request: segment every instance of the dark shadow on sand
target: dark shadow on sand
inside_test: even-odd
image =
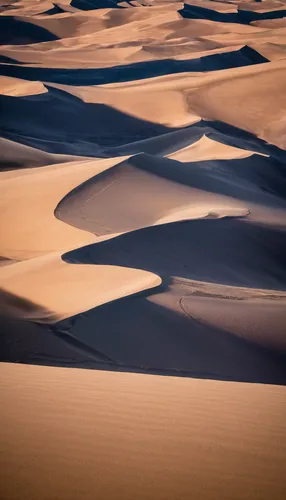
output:
[[[55,15],[65,13],[67,12],[59,6],[55,4],[54,3],[54,7],[42,13],[45,15]]]
[[[0,100],[1,113],[0,120],[0,130],[3,137],[23,144],[41,149],[48,152],[79,155],[104,157],[143,153],[160,154],[160,148],[151,140],[167,134],[166,138],[170,144],[174,143],[175,151],[178,135],[184,130],[188,135],[190,145],[204,135],[228,145],[269,155],[274,160],[282,164],[286,164],[286,152],[275,146],[269,144],[250,133],[219,121],[210,121],[202,120],[188,127],[177,129],[163,126],[135,118],[102,104],[86,103],[74,96],[66,92],[46,85],[48,93],[30,96],[16,97],[1,95]],[[7,64],[1,67],[15,67]],[[23,70],[35,69],[22,67]],[[145,141],[150,138],[151,142]],[[163,145],[163,150],[167,148]]]
[[[25,20],[17,19],[12,16],[0,16],[0,44],[7,44],[20,45],[51,41],[59,38],[44,28],[35,25]]]
[[[249,24],[254,21],[277,19],[280,19],[286,17],[286,10],[281,10],[265,12],[261,13],[250,11],[244,10],[240,10],[236,13],[224,13],[209,9],[188,4],[184,4],[184,8],[178,11],[180,15],[184,18],[191,19],[203,19],[212,21],[217,22],[221,22],[243,24]]]
[[[56,336],[70,334],[92,352],[97,350],[114,361],[114,363],[101,363],[87,358],[85,367],[124,371],[129,371],[225,380],[260,383],[286,384],[285,356],[235,336],[230,333],[217,328],[210,327],[184,315],[153,303],[144,296],[136,296],[118,300],[104,305],[53,326],[52,330]]]
[[[1,55],[0,53],[0,63],[4,63],[6,66],[6,64],[10,65],[10,64],[14,65],[15,64],[19,64],[19,60],[18,62],[17,60],[4,55]],[[3,76],[7,76],[9,75],[5,75]],[[1,69],[0,72],[2,73]],[[4,72],[5,74],[5,69]]]
[[[269,155],[280,164],[286,164],[286,152],[257,138],[252,134],[222,122],[202,120],[188,127],[176,129],[138,119],[101,104],[86,103],[69,93],[47,86],[48,93],[30,96],[16,97],[1,95],[0,100],[1,113],[0,120],[0,130],[3,137],[23,144],[41,149],[48,152],[89,156],[98,156],[105,157],[139,153],[144,152],[153,154],[154,143],[140,142],[168,134],[168,141],[173,142],[176,150],[177,135],[181,131],[186,131],[189,137],[190,144],[204,135],[228,145],[259,152]],[[155,144],[156,153],[160,155],[160,149]]]
[[[86,103],[80,99],[58,89],[50,88],[48,92],[42,94],[22,97],[0,96],[0,105],[1,109],[0,128],[2,135],[6,138],[21,142],[27,145],[40,148],[49,152],[94,156],[98,153],[97,146],[114,146],[159,135],[171,130],[163,126],[138,119],[118,111],[108,106],[101,104]],[[21,139],[16,137],[21,135]]]
[[[255,151],[272,157],[285,164],[286,162],[286,151],[281,149],[258,138],[253,134],[223,122],[219,121],[210,121],[202,120],[192,127],[200,127],[203,129],[207,127],[206,133],[210,138],[231,146],[238,147],[252,151]]]
[[[286,385],[285,356],[238,337],[228,332],[202,324],[196,320],[151,302],[145,292],[136,296],[119,299],[50,326],[4,317],[0,318],[1,329],[0,338],[1,361],[55,366],[74,367],[190,377],[234,381]]]
[[[29,80],[37,80],[63,84],[80,86],[105,84],[123,82],[174,74],[189,72],[198,72],[213,71],[246,66],[268,62],[268,60],[252,49],[246,46],[240,50],[205,56],[197,59],[183,60],[178,60],[168,59],[136,63],[127,65],[115,66],[109,68],[89,69],[65,69],[21,66],[21,64],[13,65],[0,65],[0,73],[6,76],[14,77]]]
[[[118,199],[113,199],[107,190],[110,185],[116,182],[124,182],[127,167],[132,168],[133,174],[140,170],[173,182],[179,185],[188,186],[192,189],[200,190],[203,197],[211,206],[212,202],[207,193],[224,196],[246,202],[245,207],[249,206],[249,203],[281,209],[286,207],[286,198],[285,167],[273,160],[255,155],[245,159],[233,160],[222,160],[186,163],[181,163],[173,160],[145,154],[141,154],[119,163],[87,180],[69,192],[57,205],[54,212],[57,218],[70,225],[102,236],[112,233],[125,232],[133,229],[134,224],[127,226],[124,215],[118,216],[114,214],[127,213],[131,206],[128,200],[128,191],[123,199],[121,194]],[[142,225],[152,225],[155,219],[148,217],[142,222],[141,215],[142,207],[133,206],[134,214],[138,211],[138,215]],[[98,203],[98,196],[100,192],[103,215],[94,216],[100,209]],[[112,202],[114,213],[108,209]],[[137,186],[138,195],[140,196],[140,186]],[[190,190],[190,198],[194,192]],[[157,218],[161,216],[159,211]],[[137,228],[141,227],[139,222]]]
[[[141,169],[178,183],[222,195],[231,196],[244,201],[257,202],[261,201],[261,191],[280,197],[286,201],[286,172],[285,165],[274,159],[255,154],[242,159],[212,160],[184,163],[174,160],[168,160],[156,156],[156,161],[147,155],[139,155],[129,160],[132,164]],[[276,200],[269,200],[269,203],[276,205]],[[234,185],[233,181],[235,178],[238,182]],[[258,192],[254,193],[253,188]]]
[[[99,9],[112,8],[121,8],[121,6],[117,4],[123,1],[121,0],[71,0],[70,6],[74,7],[83,11]],[[129,0],[127,0],[127,3],[129,3]]]
[[[171,146],[171,152],[177,150],[178,141],[183,131],[188,137],[188,144],[190,145],[198,140],[204,135],[214,140],[227,145],[267,155],[276,160],[284,165],[286,162],[286,151],[265,142],[249,132],[240,129],[223,122],[217,121],[208,121],[203,119],[198,122],[190,126],[174,130],[169,133],[169,129],[166,129],[166,133],[162,139],[161,149],[157,138],[156,143],[152,140],[148,141],[131,143],[115,148],[107,148],[103,151],[111,156],[145,153],[150,154],[163,154],[166,148],[166,138],[170,146],[174,145],[173,150]]]
[[[142,269],[152,272],[164,278],[174,276],[224,284],[259,288],[278,289],[286,289],[286,231],[257,225],[247,221],[229,217],[221,219],[205,219],[177,222],[150,227],[130,232],[112,239],[91,245],[65,253],[62,258],[65,262],[73,264],[101,264],[112,265]]]

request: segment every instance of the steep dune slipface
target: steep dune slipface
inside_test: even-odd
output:
[[[0,214],[0,360],[12,363],[51,365],[55,368],[1,365],[4,407],[1,417],[1,482],[5,498],[60,499],[98,498],[102,500],[177,500],[224,498],[230,500],[284,498],[286,343],[286,127],[285,114],[286,48],[285,1],[163,0],[65,0],[55,1],[0,1],[0,105],[1,109]],[[54,366],[90,368],[94,370],[65,370]]]

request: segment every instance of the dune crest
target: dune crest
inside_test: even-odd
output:
[[[56,322],[83,312],[110,301],[149,289],[160,285],[161,279],[154,274],[125,267],[110,266],[106,265],[93,266],[69,265],[61,259],[61,254],[57,253],[6,266],[2,271],[0,278],[0,286],[6,292],[13,294],[31,302],[39,304],[40,308],[36,317],[33,310],[32,321],[43,322]],[[31,319],[29,312],[24,310],[22,314],[17,316],[23,319]],[[55,280],[57,284],[56,290],[54,286]]]

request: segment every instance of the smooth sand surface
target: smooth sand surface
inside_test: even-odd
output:
[[[241,0],[58,0],[0,0],[0,385],[1,397],[0,428],[0,500],[76,500],[82,498],[104,500],[245,500],[283,500],[286,496],[285,467],[286,447],[286,100],[286,0],[245,1]]]
[[[61,320],[110,301],[160,285],[161,279],[157,275],[140,270],[105,265],[93,266],[71,266],[62,260],[61,254],[51,254],[49,255],[6,266],[1,274],[0,283],[3,290],[39,304],[44,310],[53,311],[53,315],[43,313],[38,318],[33,315],[35,321]],[[23,318],[30,318],[29,314],[24,313]],[[53,285],[57,283],[56,289]]]
[[[285,481],[285,421],[286,401],[284,387],[235,383],[105,372],[30,366],[15,366],[1,363],[1,398],[4,403],[1,413],[1,465],[0,472],[3,498],[16,499],[60,498],[69,500],[101,498],[131,500],[135,498],[168,500],[196,498],[249,499],[283,498]]]
[[[54,217],[54,210],[63,197],[74,188],[94,175],[121,161],[121,158],[100,160],[75,161],[34,170],[6,172],[2,174],[2,181],[0,189],[2,193],[1,199],[2,211],[1,235],[2,239],[1,249],[2,255],[9,258],[24,259],[52,251],[69,249],[75,246],[95,241],[95,237],[74,229],[70,226],[63,223]],[[11,231],[11,224],[17,225],[17,232]],[[11,204],[13,196],[16,202]]]
[[[45,151],[34,148],[2,138],[0,138],[1,158],[0,167],[2,171],[17,169],[24,167],[30,168],[34,166],[36,167],[59,163],[69,162],[84,159],[90,159],[87,157],[76,157],[71,155],[51,154]]]

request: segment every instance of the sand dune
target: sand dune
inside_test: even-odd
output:
[[[169,158],[177,160],[182,162],[195,161],[213,160],[220,159],[226,159],[245,158],[251,156],[252,152],[229,146],[223,144],[212,140],[205,135],[204,134],[200,140],[173,153],[168,155]]]
[[[6,266],[1,270],[0,285],[3,290],[40,305],[42,309],[37,318],[33,312],[32,320],[37,321],[56,321],[61,320],[118,298],[157,286],[161,283],[161,279],[153,274],[144,271],[114,266],[69,266],[61,258],[61,254],[50,254],[50,255]],[[28,313],[23,312],[22,319],[30,318]],[[58,283],[55,291],[54,282]]]
[[[235,285],[284,290],[286,285],[285,258],[285,231],[253,224],[244,219],[229,218],[215,219],[210,218],[205,219],[176,222],[148,228],[128,233],[102,242],[95,243],[89,246],[71,251],[64,255],[64,259],[72,263],[92,263],[114,265],[126,265],[128,261],[131,267],[145,269],[165,277],[172,276],[178,276],[191,278],[203,281],[208,281]],[[187,259],[188,254],[192,257]]]
[[[0,149],[0,345],[2,410],[0,419],[1,499],[60,499],[141,500],[284,499],[286,347],[286,123],[285,119],[286,43],[286,0],[185,0],[6,0],[0,0]]]
[[[7,173],[7,179],[3,179],[1,186],[2,193],[1,198],[1,218],[1,254],[6,257],[20,259],[25,259],[58,250],[64,250],[90,242],[95,241],[95,237],[64,224],[54,217],[54,209],[65,194],[85,180],[119,162],[120,158],[115,158],[96,161],[92,160],[80,162],[76,161],[62,164],[52,165],[36,170],[26,170],[24,175],[19,175],[17,171]],[[11,225],[17,225],[17,232],[11,231]],[[17,203],[11,203],[13,196]]]
[[[91,179],[71,192],[60,202],[55,211],[56,218],[101,236],[105,234],[125,232],[151,225],[176,220],[199,218],[215,213],[216,218],[228,215],[245,216],[248,212],[247,207],[223,197],[213,196],[201,196],[199,191],[188,186],[164,178],[156,173],[158,164],[164,168],[168,160],[162,161],[150,156],[135,157],[112,168],[101,175]],[[146,206],[146,196],[150,200]],[[144,169],[145,164],[148,164],[148,170]],[[126,197],[126,189],[129,194]]]
[[[129,72],[129,79],[132,78],[132,71],[136,76],[136,71],[144,77],[150,72],[150,76],[156,76],[155,64],[142,66],[131,66],[131,64],[155,61],[158,66],[157,74],[166,74],[171,71],[182,72],[189,70],[194,71],[197,67],[201,70],[222,69],[229,66],[234,67],[253,63],[250,50],[243,49],[243,43],[237,43],[232,46],[220,47],[206,40],[199,40],[195,43],[166,42],[148,45],[145,40],[132,44],[118,43],[102,48],[90,40],[79,42],[82,51],[78,52],[77,45],[67,46],[53,46],[49,48],[57,51],[52,55],[49,50],[46,43],[41,47],[36,44],[28,46],[22,46],[20,51],[12,46],[3,46],[1,53],[2,71],[13,76],[17,75],[33,79],[38,78],[48,81],[66,80],[69,76],[68,72],[55,72],[47,71],[47,68],[60,68],[64,64],[66,68],[96,69],[113,68],[109,71],[102,71],[98,74],[94,71],[86,72],[86,80],[89,75],[91,83],[102,83],[112,77],[116,78],[116,67],[124,66],[120,72],[123,80],[123,74]],[[241,51],[231,57],[226,55],[207,60],[191,61],[202,57],[231,52],[237,52],[240,48]],[[265,43],[256,45],[257,59],[259,53],[263,55]],[[163,72],[164,67],[161,61],[165,61],[165,65],[168,65],[169,71]],[[9,66],[5,63],[18,63],[18,65]],[[26,63],[25,67],[19,66],[19,63]],[[138,70],[145,68],[145,72]],[[181,61],[176,63],[170,61]],[[74,71],[74,81],[76,75]],[[96,58],[94,53],[96,49]]]
[[[105,105],[141,120],[145,120],[168,127],[183,127],[198,121],[198,116],[208,120],[218,120],[250,132],[264,140],[282,148],[285,146],[284,127],[284,100],[285,60],[233,69],[209,72],[205,74],[196,73],[164,76],[123,83],[118,83],[96,86],[72,86],[56,84],[51,85],[75,96],[85,103]],[[271,87],[271,100],[267,99],[269,91]],[[224,99],[224,107],[220,104]],[[236,95],[235,100],[232,93]]]
[[[185,312],[204,324],[209,324],[218,327],[218,326],[228,331],[248,339],[254,340],[258,343],[285,352],[286,348],[285,329],[286,315],[285,308],[286,304],[285,299],[280,302],[271,300],[251,299],[245,301],[222,299],[205,298],[205,299],[189,297],[183,299],[182,306]],[[275,330],[275,336],[271,335],[273,330]],[[251,310],[249,315],[247,309]]]
[[[24,167],[29,168],[50,165],[58,163],[62,163],[81,160],[85,159],[88,160],[88,157],[76,157],[71,155],[51,154],[44,151],[2,138],[0,138],[1,156],[1,166],[5,170],[14,169]]]
[[[5,96],[22,97],[41,94],[48,92],[46,88],[40,81],[35,82],[31,82],[13,78],[0,76],[0,87],[1,95]]]
[[[93,276],[110,276],[110,265],[143,269],[167,279],[197,279],[207,283],[212,279],[219,283],[270,288],[284,288],[283,259],[279,258],[284,248],[284,139],[284,60],[283,2],[229,4],[222,2],[147,2],[148,8],[140,2],[121,4],[103,2],[94,9],[92,2],[65,2],[54,6],[48,2],[12,3],[1,12],[1,22],[8,22],[4,37],[1,89],[3,148],[2,173],[2,278],[6,292],[40,304],[41,318],[49,311],[47,317],[69,317],[102,303],[100,298],[91,298],[88,286],[78,303],[71,282],[84,283],[88,276],[93,287]],[[249,301],[249,322],[244,330],[224,320],[220,327],[247,338],[256,305]],[[192,265],[187,263],[188,229],[175,223],[192,219]],[[134,254],[138,238],[150,249],[155,245],[150,262]],[[283,346],[284,329],[277,326],[277,337],[270,339],[265,332],[266,347]],[[56,275],[62,284],[58,294],[45,295]],[[173,291],[162,293],[164,307],[174,308]],[[163,258],[161,248],[170,248],[175,240],[177,245],[170,257]],[[101,263],[101,248],[111,248],[117,247],[110,262],[107,251]],[[90,265],[86,266],[84,246],[93,243],[94,250],[88,252]],[[132,249],[121,255],[121,242],[130,241]],[[224,305],[212,303],[216,315]],[[60,306],[62,294],[70,305]],[[233,242],[224,238],[225,227]],[[237,303],[229,315],[236,317]],[[264,297],[265,310],[272,310]],[[239,240],[243,257],[237,254]],[[84,266],[67,264],[73,262],[84,262]],[[157,267],[156,260],[160,254],[161,266]],[[218,243],[217,249],[211,242],[213,237]],[[219,321],[205,317],[204,322]],[[62,251],[70,255],[61,259]],[[255,342],[255,333],[248,338]],[[19,29],[13,40],[16,25]]]

